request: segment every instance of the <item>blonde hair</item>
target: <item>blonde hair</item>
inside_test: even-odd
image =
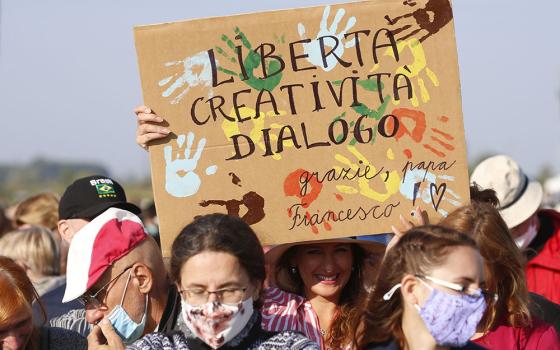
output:
[[[60,272],[60,252],[58,244],[54,238],[52,233],[49,229],[39,226],[33,226],[19,231],[15,231],[5,234],[0,240],[0,254],[25,263],[31,270],[35,274],[45,276],[57,276]]]
[[[59,200],[57,196],[51,193],[43,193],[30,197],[19,203],[15,210],[14,221],[18,227],[26,225],[40,225],[48,228],[51,230],[56,230],[58,221],[58,212]]]

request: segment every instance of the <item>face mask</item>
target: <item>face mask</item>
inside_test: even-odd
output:
[[[461,295],[453,295],[432,287],[421,279],[419,280],[432,290],[423,307],[415,305],[429,332],[440,346],[452,346],[457,347],[464,346],[474,334],[476,332],[476,328],[486,309],[486,302],[480,290],[473,295],[459,294]]]
[[[438,345],[443,346],[461,347],[465,345],[476,331],[476,328],[486,309],[486,302],[480,290],[473,295],[453,295],[433,288],[421,279],[418,279],[431,290],[430,294],[423,307],[416,304],[414,306],[418,311],[428,330]],[[383,296],[383,300],[390,300],[395,291],[402,286],[399,283]]]
[[[538,232],[536,223],[532,223],[529,227],[526,232],[514,239],[517,246],[521,249],[523,249],[527,248],[536,236]]]
[[[146,300],[144,313],[142,319],[139,323],[134,322],[122,306],[129,281],[130,281],[132,270],[129,274],[121,300],[120,304],[115,307],[107,317],[111,323],[115,331],[126,344],[131,343],[138,339],[142,336],[145,326],[148,301],[148,297],[146,294]]]
[[[253,313],[253,298],[248,299],[236,305],[232,305],[224,304],[218,301],[211,302],[198,306],[194,306],[182,300],[182,316],[185,323],[192,333],[215,350],[225,344],[236,336],[245,327]]]

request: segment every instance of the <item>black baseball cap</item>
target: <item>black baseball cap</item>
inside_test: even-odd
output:
[[[70,219],[74,218],[91,219],[97,216],[106,210],[112,207],[120,208],[131,212],[138,215],[142,212],[139,207],[127,201],[125,192],[121,185],[116,181],[106,176],[100,175],[95,175],[78,179],[67,188],[61,198],[59,205],[59,219]]]

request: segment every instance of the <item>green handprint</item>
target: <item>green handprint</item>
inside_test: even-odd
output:
[[[376,120],[380,120],[384,114],[390,100],[390,96],[386,96],[383,103],[379,107],[376,111],[369,108],[366,104],[362,103],[351,108],[360,116],[364,115],[370,118]],[[358,80],[356,84],[368,91],[379,91],[379,87],[377,86],[377,82],[372,80]],[[347,117],[345,112],[340,115],[334,118],[334,121]],[[354,146],[358,141],[354,137],[349,143],[349,145]],[[333,85],[339,85],[343,82],[339,80],[340,81],[333,81]],[[341,140],[343,136],[342,133],[336,137],[337,141]],[[355,121],[351,121],[349,124],[350,127],[354,126]],[[373,144],[375,140],[375,134],[374,132],[371,142]],[[381,83],[381,89],[384,87]]]
[[[251,44],[244,33],[243,34],[237,26],[234,31],[236,35],[236,39],[240,39],[244,47],[248,49],[248,53],[243,62],[246,76],[241,72],[238,73],[222,67],[217,68],[221,71],[226,74],[239,77],[250,87],[258,91],[265,90],[272,91],[280,82],[282,78],[282,72],[263,79],[255,76],[253,71],[261,65],[261,56],[253,50]],[[280,63],[276,60],[270,60],[266,68],[267,74],[272,74],[280,69]],[[238,53],[238,49],[235,44],[226,34],[222,34],[221,40],[237,55]],[[220,47],[216,47],[216,51],[228,60],[234,63],[237,63],[237,59],[230,57],[226,51]]]

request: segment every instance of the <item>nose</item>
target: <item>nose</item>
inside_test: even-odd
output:
[[[335,270],[334,265],[335,267],[335,260],[333,255],[329,253],[324,255],[323,266],[324,266],[325,272],[330,273],[334,271]]]
[[[96,324],[104,318],[104,313],[102,310],[95,308],[91,308],[93,309],[86,309],[86,320],[88,323],[93,325]]]
[[[211,302],[218,301],[219,299],[217,295],[217,293],[209,293],[207,302]]]

